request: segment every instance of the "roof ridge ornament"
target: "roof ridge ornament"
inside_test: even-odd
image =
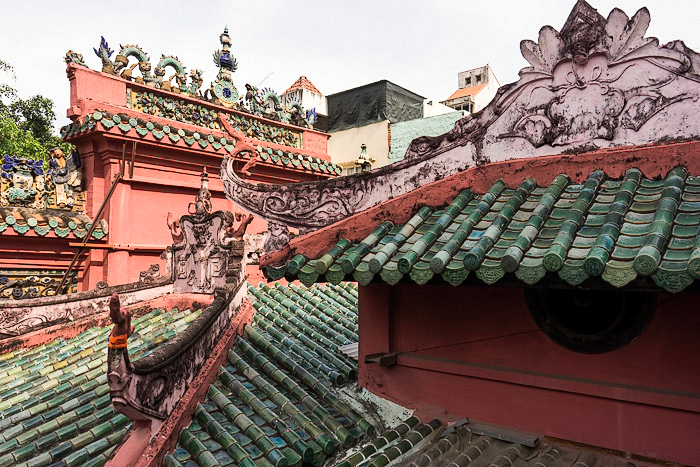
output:
[[[225,107],[229,108],[237,106],[239,95],[238,91],[232,81],[232,73],[236,71],[238,66],[237,60],[230,54],[231,40],[226,26],[223,33],[220,36],[220,41],[222,48],[214,52],[213,57],[215,65],[219,68],[219,72],[215,81],[211,83],[210,91],[212,101]]]
[[[513,158],[526,158],[626,146],[640,146],[667,141],[700,139],[700,121],[696,119],[700,90],[700,56],[678,40],[661,46],[656,38],[644,36],[651,21],[649,11],[643,7],[630,18],[619,9],[613,9],[605,19],[585,1],[579,0],[561,30],[546,25],[541,29],[537,41],[521,41],[521,52],[531,66],[522,68],[518,82],[501,87],[493,101],[480,112],[458,120],[451,131],[436,137],[424,136],[413,140],[403,161],[359,175],[320,182],[275,187],[244,182],[233,172],[234,164],[226,158],[222,163],[221,177],[229,199],[266,219],[306,231],[326,226],[420,187],[471,167]]]

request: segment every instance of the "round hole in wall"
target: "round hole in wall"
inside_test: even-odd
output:
[[[527,305],[536,323],[548,337],[560,345],[570,350],[583,353],[603,353],[623,347],[637,338],[644,330],[651,320],[656,306],[656,293],[590,290],[540,289],[526,289],[525,294]]]

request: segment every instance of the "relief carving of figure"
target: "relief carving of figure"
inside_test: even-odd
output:
[[[253,221],[254,217],[252,214],[246,215],[240,212],[235,212],[234,217],[235,221],[240,223],[237,228],[234,228],[234,224],[233,222],[225,228],[226,238],[235,239],[242,239],[249,224]]]
[[[49,163],[48,175],[51,175],[56,191],[56,205],[63,207],[72,207],[75,202],[74,191],[81,191],[82,175],[80,169],[80,159],[77,151],[73,151],[66,158],[61,147],[55,147],[48,151],[51,156]]]
[[[37,161],[13,156],[5,155],[2,162],[2,178],[0,185],[2,188],[2,193],[1,204],[17,205],[33,207],[40,207],[41,198],[40,194],[44,191],[44,182],[43,161],[39,160]]]
[[[131,312],[128,310],[120,306],[120,300],[118,295],[115,291],[111,296],[109,304],[110,314],[110,318],[114,325],[109,338],[109,347],[115,349],[126,348],[128,337],[132,335],[135,329],[135,328],[131,323]]]
[[[289,230],[287,226],[281,223],[270,221],[268,224],[268,231],[263,248],[264,253],[268,253],[281,250],[288,246],[290,238],[289,234]]]
[[[180,224],[180,220],[174,219],[172,212],[168,212],[166,220],[167,225],[172,237],[175,244],[182,242],[183,238],[183,233]]]

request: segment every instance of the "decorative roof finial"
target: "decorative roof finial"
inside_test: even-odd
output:
[[[355,164],[359,165],[361,169],[361,172],[366,172],[370,170],[372,165],[375,161],[375,159],[371,157],[367,154],[366,148],[366,144],[363,143],[361,146],[361,153],[358,158],[355,162]]]
[[[566,49],[574,62],[580,65],[586,63],[591,50],[601,43],[605,35],[605,30],[606,20],[589,4],[584,0],[578,0],[561,30],[560,35],[564,41]]]
[[[210,192],[208,188],[208,181],[209,175],[205,166],[201,175],[201,187],[196,198],[195,207],[195,216],[205,216],[211,213],[212,209],[211,196]]]
[[[214,102],[229,108],[235,106],[239,98],[239,94],[232,82],[232,73],[237,70],[237,60],[230,54],[231,40],[226,26],[224,32],[220,35],[221,49],[216,51],[213,55],[214,62],[219,69],[219,72],[215,81],[211,83],[211,92],[214,98]]]

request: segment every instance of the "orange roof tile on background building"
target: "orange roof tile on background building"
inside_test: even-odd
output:
[[[287,94],[294,91],[301,89],[305,89],[318,94],[322,94],[320,90],[318,90],[312,82],[305,76],[301,76],[282,94]]]
[[[471,96],[475,96],[488,85],[485,83],[465,88],[459,89],[452,94],[447,100]]]

